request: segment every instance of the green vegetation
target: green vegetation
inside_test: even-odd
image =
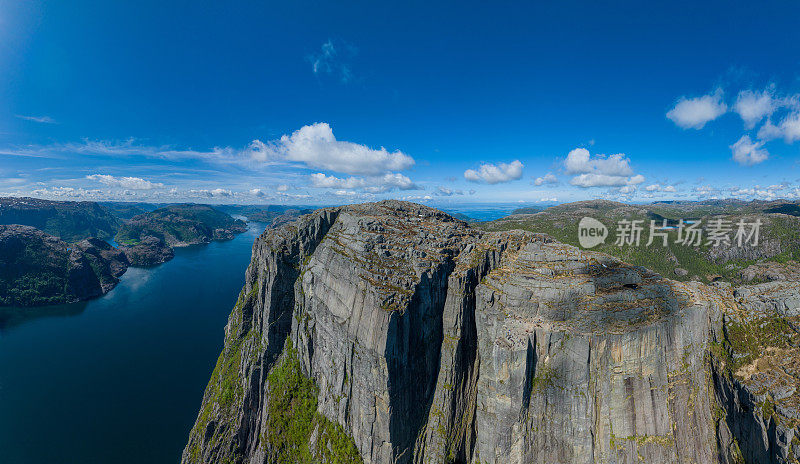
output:
[[[38,306],[78,301],[98,295],[118,282],[119,268],[116,276],[110,268],[110,262],[121,258],[107,243],[94,239],[79,242],[71,246],[54,237],[28,226],[0,226],[0,306]],[[125,264],[119,260],[118,266],[124,272]]]
[[[709,282],[720,279],[735,282],[742,281],[741,272],[747,267],[760,261],[783,263],[798,259],[800,255],[800,221],[797,217],[763,213],[756,206],[739,204],[735,202],[705,205],[691,204],[669,205],[659,204],[635,206],[603,201],[561,205],[550,208],[541,213],[515,216],[478,224],[480,228],[491,231],[520,229],[549,235],[561,242],[579,247],[578,234],[578,223],[582,217],[587,216],[601,220],[608,228],[608,235],[605,242],[591,250],[608,254],[634,265],[645,267],[670,278],[685,281],[698,278],[702,281]],[[706,234],[701,245],[693,246],[677,243],[678,233],[676,229],[665,230],[668,237],[667,246],[663,246],[662,239],[658,237],[647,247],[652,219],[660,226],[665,218],[670,226],[675,226],[678,219],[697,219],[706,224],[713,218],[708,214],[728,214],[725,218],[734,224],[746,214],[757,214],[762,221],[759,243],[773,243],[772,247],[757,247],[754,253],[735,252],[723,253],[723,248],[716,249],[705,243]],[[618,236],[617,223],[621,220],[641,220],[642,231],[640,244],[617,246],[616,241]],[[756,216],[746,216],[747,222],[753,221]],[[676,268],[687,271],[677,273]]]
[[[538,368],[536,373],[531,382],[531,393],[538,393],[554,385],[555,380],[557,380],[557,373],[554,368],[545,364]]]
[[[227,214],[206,205],[184,204],[164,207],[151,212],[135,216],[120,228],[115,238],[118,244],[129,246],[134,246],[140,243],[144,237],[155,237],[160,241],[171,245],[204,243],[222,237],[216,232],[220,229],[227,232],[242,232],[247,228],[243,221],[234,219]]]
[[[34,227],[46,233],[60,238],[69,243],[92,237],[103,239],[108,239],[114,236],[121,224],[120,220],[111,214],[108,209],[94,202],[82,201],[84,202],[54,201],[29,198],[0,198],[0,225],[18,224]]]
[[[740,368],[747,365],[764,356],[768,348],[786,349],[795,346],[800,341],[800,337],[787,320],[779,316],[774,315],[746,321],[732,320],[727,321],[725,325],[725,346],[712,351],[726,362],[728,368],[734,373]]]
[[[268,417],[266,429],[262,433],[262,440],[269,443],[274,462],[347,464],[363,462],[353,441],[339,424],[331,421],[317,411],[317,401],[318,389],[313,380],[303,376],[296,351],[288,340],[281,360],[268,374]],[[317,441],[313,448],[309,446],[309,440],[316,429]]]

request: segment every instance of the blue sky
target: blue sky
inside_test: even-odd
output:
[[[0,194],[75,199],[331,204],[399,197],[438,205],[493,202],[552,203],[599,197],[643,202],[663,199],[800,197],[800,2],[612,2],[444,2],[349,2],[345,3],[152,1],[118,2],[0,0]]]

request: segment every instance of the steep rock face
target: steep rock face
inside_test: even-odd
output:
[[[317,211],[279,229],[265,232],[255,243],[246,282],[226,328],[225,346],[206,390],[200,412],[183,455],[184,463],[219,462],[286,463],[285,432],[304,444],[308,462],[352,462],[329,458],[349,440],[366,463],[488,462],[493,463],[680,463],[736,462],[739,454],[756,448],[733,423],[721,362],[712,355],[725,332],[725,316],[755,302],[737,300],[729,288],[674,282],[602,254],[580,251],[537,234],[517,232],[481,233],[436,210],[414,204],[392,201]],[[279,394],[269,382],[276,363],[295,358],[303,374],[314,382],[318,418],[295,427],[275,419],[283,413],[270,407],[270,395]],[[327,422],[347,438],[331,440]],[[752,424],[748,430],[767,430],[764,421]]]
[[[771,282],[737,289],[726,289],[734,303],[724,315],[722,326],[715,336],[711,351],[716,394],[723,413],[718,425],[722,443],[745,463],[800,463],[800,282]]]
[[[476,289],[476,317],[480,371],[477,384],[476,439],[474,459],[484,462],[501,463],[553,462],[568,463],[617,462],[711,462],[716,451],[710,424],[709,384],[704,373],[704,357],[712,300],[701,290],[666,280],[641,268],[632,268],[604,256],[581,252],[569,246],[530,242],[506,253],[500,264]]]

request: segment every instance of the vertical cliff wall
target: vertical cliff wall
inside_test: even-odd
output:
[[[789,457],[794,427],[786,422],[780,432],[766,432],[771,427],[750,414],[744,427],[734,414],[743,413],[743,394],[725,360],[737,342],[727,338],[727,316],[756,301],[770,308],[796,304],[761,297],[763,290],[738,299],[731,289],[677,283],[600,254],[579,251],[539,235],[517,232],[483,234],[438,211],[408,202],[385,202],[317,211],[279,229],[267,232],[256,241],[244,288],[226,326],[225,346],[206,390],[200,412],[183,455],[184,463],[250,462],[480,463],[717,463],[760,454],[746,434],[764,431],[764,455],[771,459],[778,447]]]

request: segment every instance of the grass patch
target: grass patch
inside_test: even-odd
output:
[[[268,444],[272,462],[289,462],[298,464],[313,463],[351,464],[363,462],[352,438],[348,436],[340,424],[331,421],[317,411],[317,397],[319,390],[314,381],[303,375],[297,353],[288,339],[281,361],[268,373],[268,417],[266,427],[262,432],[262,440]],[[315,447],[309,446],[309,440],[316,430],[317,440]]]

